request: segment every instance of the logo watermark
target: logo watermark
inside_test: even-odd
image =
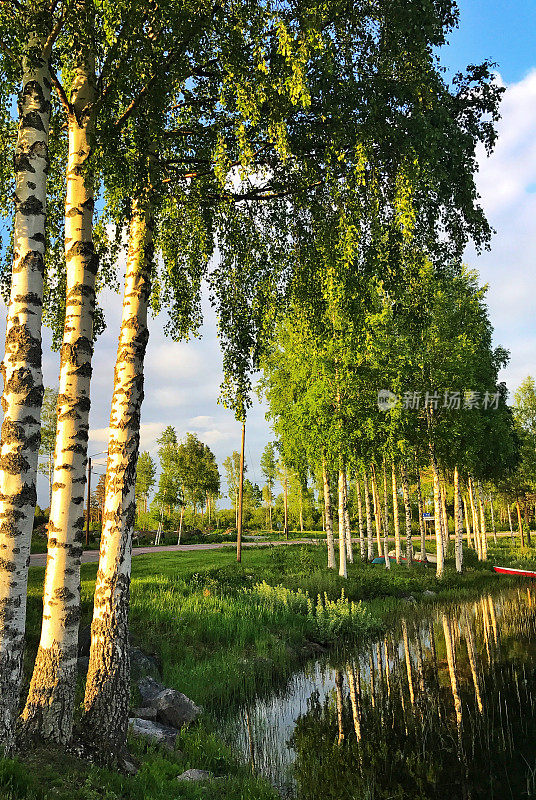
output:
[[[405,391],[402,395],[398,395],[387,389],[378,390],[377,403],[380,411],[389,411],[399,406],[406,410],[437,409],[458,410],[462,409],[469,410],[475,409],[498,410],[501,393],[481,392],[473,390],[453,391],[445,390],[429,392]]]

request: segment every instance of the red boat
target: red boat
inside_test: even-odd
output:
[[[525,570],[512,568],[508,567],[504,567],[494,566],[493,568],[496,572],[500,574],[513,575],[524,577],[536,577],[536,571]]]

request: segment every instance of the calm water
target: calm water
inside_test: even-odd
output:
[[[409,800],[455,800],[459,798],[536,799],[536,720],[534,700],[536,693],[536,590],[525,587],[499,595],[488,595],[468,604],[433,609],[425,616],[409,616],[399,621],[389,634],[346,657],[345,661],[322,660],[292,677],[284,694],[260,700],[225,725],[222,733],[231,746],[260,773],[268,777],[284,796],[295,796],[301,800]]]

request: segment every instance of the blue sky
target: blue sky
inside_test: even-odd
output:
[[[480,272],[482,282],[489,283],[488,303],[496,341],[510,350],[512,360],[502,376],[512,392],[527,374],[534,372],[536,297],[536,82],[536,0],[497,1],[465,0],[460,5],[460,29],[452,34],[450,45],[441,51],[441,59],[450,74],[485,59],[494,60],[507,90],[504,96],[497,148],[489,160],[482,154],[478,184],[485,210],[496,232],[491,250],[478,257],[469,249],[465,261]],[[214,450],[220,464],[228,454],[239,447],[240,428],[231,415],[217,403],[221,373],[221,358],[217,341],[215,319],[210,307],[205,303],[206,319],[201,340],[176,345],[164,337],[159,320],[153,321],[146,361],[146,397],[143,408],[141,433],[142,447],[155,454],[157,436],[167,424],[175,425],[179,436],[193,430]],[[120,297],[108,294],[104,299],[108,328],[96,343],[90,424],[90,454],[105,450],[116,346],[120,317]],[[264,409],[256,402],[248,418],[246,454],[251,479],[261,483],[259,460],[263,448],[271,436]],[[49,349],[49,338],[45,333],[44,370],[46,385],[56,385],[58,372],[58,356]],[[46,505],[46,484],[43,478],[39,485],[40,499]],[[95,459],[96,472],[104,472],[104,458]]]

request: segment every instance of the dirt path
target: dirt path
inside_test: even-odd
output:
[[[174,545],[137,547],[133,548],[133,556],[167,552],[175,552],[205,550],[211,550],[229,547],[236,548],[236,543],[216,543],[181,545]],[[301,544],[316,543],[320,540],[312,539],[292,539],[288,541],[284,540],[251,542],[243,542],[241,547],[251,547],[292,544]],[[30,566],[46,566],[47,553],[35,553],[30,555]],[[99,558],[99,550],[89,550],[82,553],[82,563],[98,562]]]

